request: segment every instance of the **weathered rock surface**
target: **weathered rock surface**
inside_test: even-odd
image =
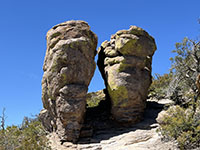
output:
[[[105,82],[106,88],[108,91],[108,95],[111,100],[111,111],[113,118],[117,121],[126,125],[134,123],[141,121],[145,108],[148,89],[151,83],[151,69],[152,57],[156,49],[156,45],[154,40],[147,32],[140,28],[135,26],[131,26],[129,30],[122,30],[111,36],[111,40],[103,42],[100,47],[98,53],[99,55],[97,63],[100,71]]]
[[[61,140],[65,141],[69,141],[76,142],[79,137],[81,126],[83,122],[84,116],[86,109],[86,96],[89,84],[94,73],[95,67],[95,63],[94,58],[96,54],[97,36],[91,31],[89,26],[86,22],[82,21],[68,21],[57,25],[48,31],[46,38],[47,38],[47,47],[45,59],[43,67],[44,73],[42,81],[42,99],[44,108],[41,112],[40,116],[45,128],[52,132],[53,131],[57,133]]]
[[[177,146],[175,142],[167,141],[169,142],[163,141],[162,142],[160,135],[156,131],[158,127],[158,124],[155,119],[158,115],[158,114],[163,108],[164,104],[160,104],[154,101],[150,101],[152,102],[147,102],[147,108],[145,111],[144,115],[145,119],[143,121],[128,128],[118,127],[112,127],[106,128],[105,126],[101,128],[96,129],[95,132],[94,136],[89,138],[87,137],[81,138],[77,144],[73,144],[69,142],[66,142],[61,145],[58,137],[55,133],[51,133],[48,137],[49,138],[51,143],[50,144],[53,150],[178,150]]]

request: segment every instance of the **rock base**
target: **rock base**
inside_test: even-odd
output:
[[[51,133],[48,137],[50,140],[52,149],[57,150],[111,150],[115,149],[116,150],[171,150],[178,150],[176,143],[170,142],[164,142],[156,131],[158,127],[158,123],[156,122],[156,118],[158,114],[163,108],[163,104],[159,104],[156,102],[147,102],[147,108],[144,115],[145,119],[145,120],[131,127],[127,128],[123,128],[118,126],[112,122],[109,123],[108,118],[100,117],[102,115],[96,116],[96,121],[100,123],[101,122],[101,124],[99,124],[98,128],[93,128],[93,136],[89,136],[83,137],[79,140],[77,144],[73,144],[69,142],[66,142],[61,145],[59,138],[55,133]],[[103,125],[102,123],[104,123],[107,122],[107,125]],[[86,131],[85,134],[86,136]],[[91,133],[87,134],[88,135]]]

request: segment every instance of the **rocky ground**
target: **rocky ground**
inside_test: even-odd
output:
[[[171,102],[168,100],[162,100],[158,102],[152,100],[148,101],[146,110],[143,121],[129,128],[125,127],[123,128],[116,125],[104,118],[102,112],[98,112],[101,119],[94,115],[93,118],[88,117],[88,121],[85,125],[85,130],[82,131],[82,137],[77,144],[73,144],[68,142],[66,142],[61,145],[59,139],[55,133],[52,133],[48,136],[51,142],[51,146],[53,150],[176,150],[177,148],[175,143],[171,142],[162,141],[160,135],[156,131],[158,127],[158,123],[155,121],[158,115],[163,109],[164,105]],[[89,119],[95,119],[92,121],[97,123],[91,125]],[[87,129],[86,126],[90,126]],[[98,109],[94,110],[98,111]]]

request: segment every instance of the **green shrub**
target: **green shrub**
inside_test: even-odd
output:
[[[200,116],[198,112],[194,112],[192,108],[185,109],[177,105],[169,108],[166,113],[163,117],[160,126],[159,130],[158,130],[165,139],[174,140],[176,140],[178,143],[179,148],[182,150],[186,150],[194,148],[200,147],[200,120],[197,120]]]
[[[0,150],[50,150],[50,148],[48,145],[48,140],[46,137],[46,132],[43,127],[41,123],[41,121],[40,123],[36,117],[36,119],[32,119],[25,117],[23,122],[21,126],[9,126],[4,129],[5,130],[1,129],[0,132]]]
[[[161,76],[162,75],[156,74],[155,73],[155,77],[154,77],[151,85],[149,89],[149,97],[151,97],[159,99],[165,98],[167,96],[167,92],[170,81],[171,83],[172,78],[172,74],[168,73],[170,74],[165,74]]]

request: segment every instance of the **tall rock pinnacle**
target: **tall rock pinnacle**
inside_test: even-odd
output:
[[[93,76],[96,64],[95,63],[94,58],[96,54],[97,36],[91,31],[89,26],[86,22],[82,21],[68,21],[57,25],[48,31],[47,36],[47,47],[46,54],[43,67],[44,73],[42,81],[42,98],[44,109],[40,114],[44,126],[50,131],[55,131],[60,136],[61,140],[68,141],[76,142],[79,137],[81,126],[83,122],[84,116],[86,109],[86,96],[89,84]]]
[[[154,40],[147,32],[140,28],[135,26],[131,26],[129,30],[120,30],[115,34],[111,36],[111,40],[103,42],[100,47],[98,53],[98,61],[97,63],[100,71],[105,82],[106,88],[111,101],[111,113],[113,118],[120,123],[125,124],[130,124],[138,122],[142,119],[142,117],[145,107],[145,103],[147,96],[149,87],[151,83],[151,70],[152,57],[156,49],[156,45]]]

